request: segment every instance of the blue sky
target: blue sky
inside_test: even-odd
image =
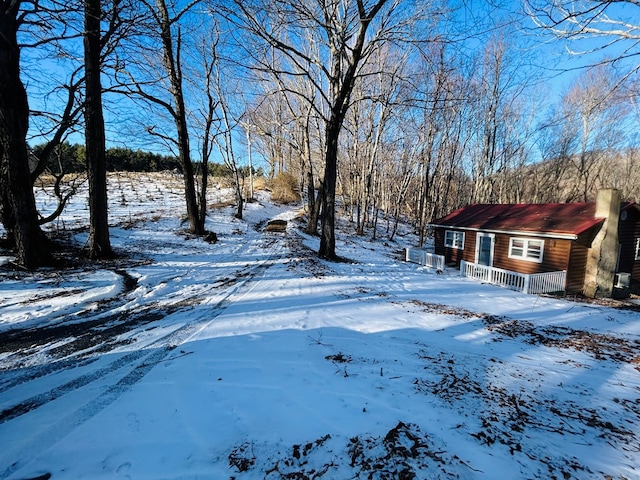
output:
[[[514,8],[520,8],[519,3],[505,2],[507,8],[497,8],[494,3],[481,0],[469,0],[464,2],[458,16],[461,37],[473,28],[480,27],[480,33],[467,37],[463,44],[467,49],[482,48],[489,37],[506,22],[515,21],[509,28],[509,41],[513,43],[517,55],[530,58],[532,65],[530,71],[540,73],[546,103],[551,104],[558,101],[571,82],[583,71],[580,67],[596,62],[602,57],[602,52],[580,57],[567,54],[567,43],[539,30],[532,29],[533,24],[530,19],[515,16]],[[63,91],[43,96],[42,92],[63,81],[72,65],[78,65],[74,59],[45,60],[36,58],[40,52],[23,50],[24,79],[29,95],[31,109],[60,111],[60,101]],[[109,146],[124,146],[168,154],[167,150],[143,132],[127,135],[123,134],[123,125],[126,134],[139,128],[125,123],[139,108],[124,98],[107,94],[104,99],[107,125],[107,140]],[[38,118],[31,118],[30,144],[42,143],[43,139],[37,137]],[[72,143],[81,143],[83,139],[82,132],[70,135],[68,140]],[[590,48],[598,45],[597,40],[591,39],[582,43],[578,48]],[[618,45],[606,51],[611,55],[619,54],[623,45]],[[195,136],[191,140],[193,149],[198,148]]]

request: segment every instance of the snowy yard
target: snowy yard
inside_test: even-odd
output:
[[[126,256],[114,262],[62,271],[18,272],[3,265],[0,275],[0,479],[451,479],[640,479],[640,315],[639,311],[522,294],[459,277],[455,270],[439,274],[403,260],[402,248],[415,242],[409,234],[391,245],[339,232],[338,253],[350,261],[336,264],[315,259],[318,239],[302,234],[295,219],[297,208],[272,206],[266,199],[248,205],[245,221],[233,220],[230,208],[213,209],[206,225],[219,236],[216,245],[181,234],[180,213],[184,211],[179,180],[156,176],[143,183],[129,177],[111,177],[112,245]],[[73,230],[73,238],[84,243],[87,211],[81,195],[56,227]],[[262,232],[266,221],[274,218],[289,219],[287,234]],[[225,191],[213,190],[210,203],[224,202]]]

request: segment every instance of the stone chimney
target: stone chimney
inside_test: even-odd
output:
[[[618,258],[619,249],[618,228],[621,200],[621,192],[615,189],[604,189],[597,192],[595,218],[605,218],[603,225],[595,237],[589,250],[585,272],[583,293],[587,296],[593,298],[603,298],[612,296],[615,274]]]

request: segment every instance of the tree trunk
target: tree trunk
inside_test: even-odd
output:
[[[254,177],[252,157],[252,147],[249,128],[246,130],[247,148],[248,161],[249,173],[249,189],[248,202],[253,202],[255,194],[254,189]]]
[[[114,257],[110,242],[108,220],[108,208],[105,152],[106,148],[102,100],[102,88],[100,76],[101,60],[101,36],[100,25],[101,13],[100,0],[85,0],[84,7],[85,27],[84,42],[85,75],[86,79],[85,124],[86,158],[89,189],[89,206],[90,218],[89,241],[89,256],[93,259],[102,259]]]
[[[200,189],[199,204],[198,223],[197,228],[203,232],[206,232],[205,223],[206,225],[207,205],[208,172],[208,155],[206,151],[207,147],[207,142],[204,142],[202,161],[201,185]]]
[[[333,260],[337,259],[335,248],[335,205],[336,191],[337,169],[338,145],[339,135],[342,123],[334,113],[328,123],[326,137],[325,172],[323,186],[324,193],[323,198],[323,211],[321,219],[321,238],[319,252],[319,257]]]
[[[318,224],[320,216],[320,213],[323,201],[323,193],[324,189],[322,183],[315,193],[315,198],[313,198],[314,194],[313,181],[310,176],[309,187],[309,197],[313,199],[309,201],[309,217],[305,232],[311,235],[318,235]]]
[[[182,90],[180,87],[180,95],[175,95],[176,99],[180,97],[181,106],[175,109],[178,113],[176,120],[176,124],[178,133],[179,151],[179,155],[183,171],[187,212],[187,216],[189,223],[191,232],[198,235],[204,234],[204,227],[198,220],[198,214],[197,197],[194,178],[194,171],[192,162],[190,156],[188,130],[186,120],[186,114],[184,108],[184,102],[182,96]]]
[[[211,76],[212,65],[207,66],[206,91],[208,103],[207,111],[205,121],[205,125],[201,153],[201,162],[202,166],[201,179],[201,185],[199,197],[198,229],[206,233],[207,197],[210,150],[210,145],[211,131],[213,123],[213,119],[215,108],[215,102],[212,95],[210,82]]]
[[[318,209],[316,203],[316,193],[313,184],[308,183],[307,188],[307,200],[308,220],[305,230],[306,233],[313,235],[317,235]]]
[[[235,217],[238,219],[243,220],[244,197],[243,199],[242,185],[240,181],[240,176],[239,171],[236,165],[235,161],[233,161],[233,168],[234,182],[235,194],[237,206]]]
[[[206,233],[198,220],[198,207],[194,176],[194,170],[190,155],[188,130],[186,118],[186,113],[182,83],[181,58],[181,43],[180,30],[177,35],[177,45],[174,51],[169,12],[165,0],[156,0],[160,15],[161,38],[163,45],[163,60],[165,69],[168,75],[171,87],[171,92],[174,99],[174,111],[173,116],[177,131],[179,156],[183,172],[187,215],[191,232],[200,235]]]
[[[29,112],[26,92],[20,78],[20,52],[17,40],[17,32],[19,24],[17,19],[20,2],[15,2],[14,6],[4,6],[0,14],[0,193],[2,221],[11,242],[17,248],[17,263],[29,269],[52,263],[48,241],[40,228],[30,176],[26,138],[28,127]]]
[[[318,234],[319,204],[316,197],[314,172],[313,163],[309,121],[311,113],[311,106],[307,113],[303,132],[304,136],[303,139],[304,151],[303,155],[305,159],[306,171],[302,173],[306,175],[307,200],[308,220],[305,231],[308,234],[316,235]]]

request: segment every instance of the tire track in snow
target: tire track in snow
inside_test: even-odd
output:
[[[222,314],[229,305],[233,303],[235,297],[242,295],[253,287],[251,281],[259,276],[263,276],[276,260],[283,258],[283,240],[273,236],[263,247],[268,253],[266,258],[253,265],[249,265],[237,272],[237,281],[229,285],[219,301],[209,307],[195,319],[149,344],[142,350],[137,350],[121,357],[104,367],[75,379],[41,394],[36,395],[0,412],[0,425],[45,405],[63,396],[129,366],[128,372],[117,381],[109,385],[95,398],[81,407],[74,410],[41,432],[27,439],[25,443],[14,451],[5,450],[5,455],[17,459],[4,470],[0,472],[0,479],[5,479],[24,466],[33,453],[44,451],[103,410],[114,402],[141,380],[159,363],[172,360],[169,356],[177,347],[183,344]]]
[[[124,341],[111,341],[125,333],[134,331],[138,328],[177,313],[182,313],[191,309],[195,302],[185,302],[184,294],[176,297],[177,301],[162,306],[153,304],[146,305],[134,312],[128,311],[118,311],[114,313],[107,313],[103,310],[79,321],[75,320],[69,323],[48,321],[42,328],[31,327],[20,333],[27,340],[14,340],[15,332],[6,332],[5,337],[1,337],[0,341],[17,343],[26,341],[33,345],[31,350],[58,342],[58,346],[45,350],[49,363],[30,366],[26,366],[32,354],[25,354],[26,349],[22,348],[16,351],[13,355],[23,355],[25,359],[3,368],[8,378],[0,379],[0,394],[19,385],[59,371],[87,365],[97,360],[96,353],[106,353]],[[216,279],[210,288],[217,289],[228,288],[249,274],[257,265],[251,265]],[[129,298],[114,303],[110,301],[111,311],[117,310],[125,304],[130,302]],[[239,244],[233,249],[235,253],[249,247],[245,244]],[[273,258],[273,251],[270,256],[260,262],[270,262]],[[203,300],[195,296],[187,299]],[[0,411],[0,424],[3,417]],[[34,340],[35,335],[39,340]]]
[[[38,337],[31,347],[19,349],[14,355],[18,357],[15,363],[3,368],[20,374],[0,381],[0,394],[19,385],[59,371],[87,365],[97,360],[96,354],[109,351],[122,342],[111,341],[122,334],[167,316],[152,312],[153,307],[147,307],[136,312],[119,312],[106,315],[103,311],[82,320],[69,323],[58,322],[54,325],[48,324],[40,329],[30,328],[20,333],[22,342],[31,335]],[[25,349],[39,353],[43,348],[49,363],[32,366],[23,366],[35,353],[25,353]],[[173,314],[177,309],[173,308],[169,314]],[[4,361],[12,360],[11,355]],[[118,308],[122,302],[117,302]],[[48,347],[52,344],[57,344],[53,347]],[[0,412],[0,424],[2,418]]]
[[[201,319],[190,322],[164,336],[157,339],[143,349],[134,351],[93,372],[83,375],[41,394],[36,395],[0,412],[0,424],[19,416],[43,405],[65,394],[75,390],[148,355],[150,350],[159,346],[176,346],[182,343],[199,330],[198,325],[202,328],[211,320],[221,314],[223,309],[231,302],[230,298],[240,292],[238,290],[246,288],[246,284],[260,273],[265,271],[271,266],[271,262],[278,256],[278,252],[274,250],[269,257],[258,264],[249,266],[237,272],[235,279],[224,278],[219,284],[228,288],[221,299],[211,307],[212,311],[207,314],[204,323]],[[3,392],[18,384],[33,380],[34,376],[30,376],[22,382],[15,381],[9,386],[4,386],[0,391]],[[192,309],[192,307],[179,308],[164,316],[164,318],[177,313],[183,313]],[[62,363],[62,367],[76,366],[68,361]],[[42,371],[39,376],[43,376],[53,372],[49,371]],[[56,371],[62,369],[56,367]]]

